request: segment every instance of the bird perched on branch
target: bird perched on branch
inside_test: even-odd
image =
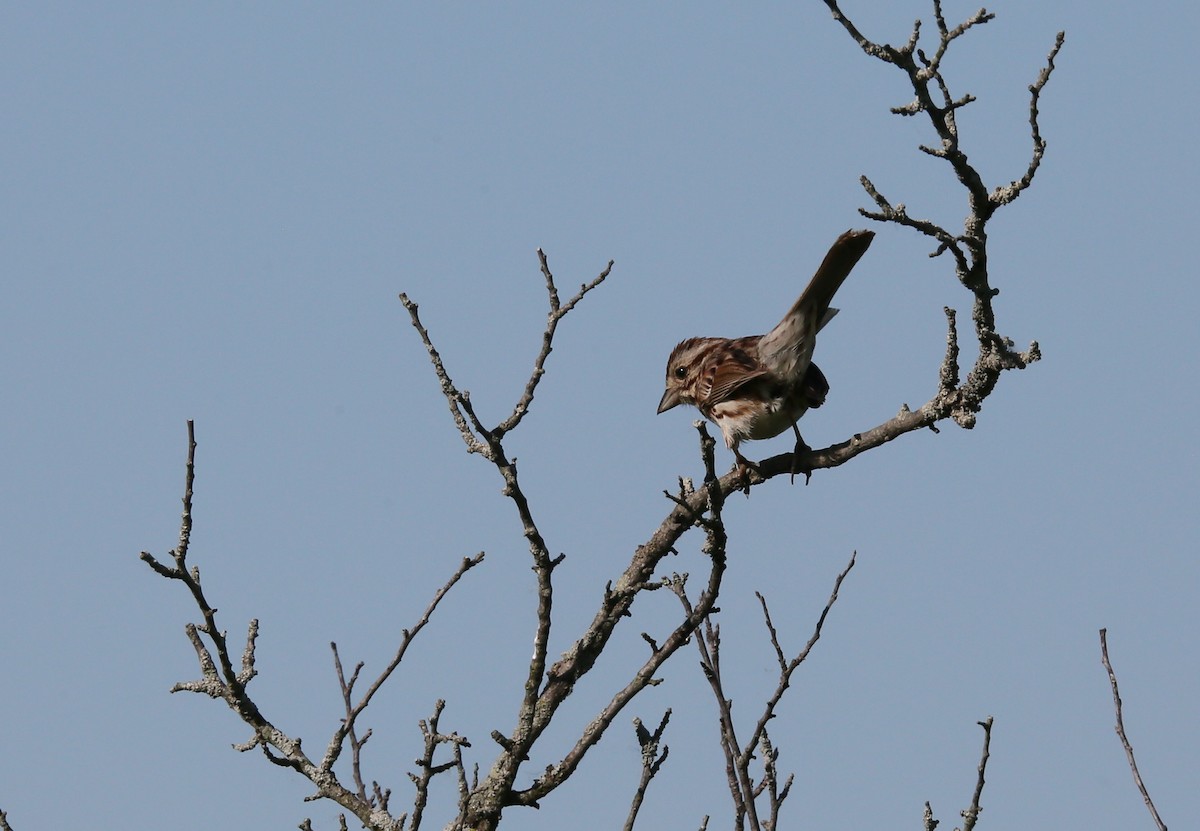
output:
[[[839,310],[829,307],[835,294],[872,242],[875,233],[865,230],[850,230],[841,235],[833,244],[812,279],[783,319],[769,333],[732,339],[712,337],[689,338],[674,347],[667,364],[665,390],[658,407],[658,414],[684,403],[692,405],[719,427],[743,474],[753,465],[740,454],[739,442],[775,437],[791,426],[796,436],[795,458],[809,450],[799,432],[797,421],[808,409],[822,406],[830,387],[822,371],[811,362],[817,334]]]

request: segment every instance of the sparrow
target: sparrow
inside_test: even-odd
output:
[[[739,451],[741,441],[772,438],[791,427],[796,436],[795,459],[810,449],[802,438],[796,422],[808,409],[822,406],[830,387],[822,371],[811,362],[817,334],[839,310],[830,307],[833,297],[871,243],[875,233],[865,230],[848,230],[835,241],[805,289],[781,321],[766,334],[736,338],[702,337],[685,339],[673,349],[667,362],[665,390],[657,409],[660,414],[681,404],[694,405],[704,417],[718,426],[743,475],[752,465]]]

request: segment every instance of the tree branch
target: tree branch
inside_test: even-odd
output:
[[[783,652],[770,616],[766,601],[762,594],[756,592],[756,596],[759,600],[772,645],[775,650],[780,667],[779,681],[743,750],[739,762],[748,765],[754,748],[765,734],[768,722],[774,718],[775,710],[790,684],[790,680],[795,671],[808,656],[820,637],[827,617],[838,598],[841,585],[856,563],[856,551],[851,557],[847,565],[837,576],[830,596],[815,625],[813,633],[802,650],[789,661],[784,661]]]
[[[746,489],[794,469],[813,470],[838,466],[864,452],[918,429],[935,428],[936,423],[949,418],[965,429],[973,428],[978,414],[1004,371],[1024,368],[1042,357],[1036,340],[1024,351],[1015,350],[1012,340],[997,333],[992,299],[1000,291],[989,284],[986,224],[998,208],[1011,202],[1031,184],[1047,147],[1039,126],[1039,102],[1066,37],[1060,32],[1036,81],[1030,87],[1030,121],[1033,144],[1032,158],[1021,178],[989,193],[981,175],[961,148],[955,111],[975,100],[971,95],[954,98],[940,68],[950,44],[973,28],[993,20],[995,15],[982,9],[952,29],[946,23],[939,0],[932,0],[938,39],[931,56],[918,47],[922,25],[918,19],[906,44],[899,47],[872,41],[843,13],[836,0],[824,0],[832,15],[866,54],[899,68],[906,74],[915,97],[911,103],[892,110],[902,116],[926,115],[938,139],[936,146],[923,146],[921,150],[947,162],[966,191],[967,210],[962,233],[956,234],[928,219],[913,218],[903,204],[892,204],[865,175],[859,181],[878,210],[859,210],[867,218],[913,229],[938,243],[931,257],[950,253],[959,282],[973,294],[972,319],[980,352],[965,381],[959,381],[957,329],[950,309],[950,340],[935,394],[914,411],[905,403],[896,416],[830,447],[811,451],[798,459],[791,453],[778,455],[737,476],[736,483]],[[721,483],[725,488],[736,480],[728,474]]]
[[[303,752],[301,739],[288,736],[265,717],[246,689],[256,674],[255,657],[259,621],[251,619],[239,669],[235,669],[225,633],[217,625],[216,610],[205,597],[198,567],[188,564],[194,494],[196,441],[193,421],[189,420],[187,461],[179,544],[169,553],[174,565],[166,565],[144,550],[140,556],[158,575],[184,583],[199,609],[203,623],[185,625],[185,632],[196,653],[202,676],[198,679],[175,683],[171,692],[195,692],[221,699],[254,731],[248,741],[233,746],[242,753],[258,747],[271,763],[294,770],[313,783],[317,790],[308,799],[329,798],[350,811],[368,828],[384,831],[399,831],[402,821],[388,815],[386,793],[375,786],[375,798],[367,798],[359,764],[359,753],[370,734],[354,740],[352,768],[357,792],[343,786],[332,769],[346,737],[354,730],[354,722],[381,685],[397,667],[413,637],[425,626],[441,599],[468,570],[482,561],[483,555],[465,559],[453,577],[438,592],[413,630],[406,630],[396,656],[356,706],[349,708],[349,697],[362,665],[346,680],[334,645],[336,667],[348,711],[319,765]]]
[[[399,299],[409,313],[412,324],[420,336],[429,356],[444,395],[447,400],[452,417],[470,453],[478,453],[491,460],[486,442],[479,440],[481,436],[485,438],[488,432],[474,412],[468,391],[459,391],[452,382],[445,368],[440,355],[433,345],[429,335],[419,318],[418,305],[410,300],[405,293],[400,293]]]
[[[1119,694],[1117,680],[1109,658],[1105,628],[1099,629],[1102,663],[1108,675],[1113,696],[1116,719],[1115,729],[1125,751],[1127,761],[1135,783],[1159,831],[1167,831],[1167,827],[1159,815],[1139,772],[1131,745],[1127,738],[1123,724],[1122,701]]]
[[[838,597],[840,587],[857,560],[854,554],[836,578],[832,592],[805,647],[791,661],[786,658],[764,596],[756,592],[780,670],[779,680],[748,740],[743,745],[738,739],[732,712],[732,702],[724,693],[720,662],[720,629],[707,620],[704,628],[695,638],[701,658],[701,667],[717,701],[720,743],[726,760],[726,773],[735,815],[734,827],[741,830],[747,822],[753,831],[778,828],[779,811],[790,790],[794,778],[790,776],[780,789],[777,769],[778,751],[772,744],[766,728],[790,683],[793,673],[808,656],[819,639],[826,619]],[[764,792],[768,795],[769,820],[764,821],[759,818],[757,800]],[[757,750],[763,766],[763,775],[756,781],[750,769]],[[682,591],[676,591],[687,610],[691,604]]]
[[[703,422],[696,422],[706,474],[704,493],[708,504],[694,513],[701,518],[695,522],[706,531],[706,539],[702,549],[712,562],[708,583],[696,605],[656,649],[628,683],[614,695],[610,702],[587,726],[573,747],[558,765],[551,766],[527,789],[510,793],[504,804],[533,805],[569,778],[589,750],[596,745],[618,714],[639,692],[655,683],[654,674],[670,656],[681,648],[714,607],[726,565],[725,552],[727,538],[721,512],[726,494],[719,488],[714,469],[714,442]],[[601,608],[589,629],[549,671],[545,688],[535,705],[539,718],[530,726],[535,730],[534,739],[546,728],[557,708],[573,690],[576,682],[591,669],[618,623],[629,614],[629,609],[639,592],[657,589],[663,584],[642,580],[614,590],[607,586]],[[687,576],[676,576],[669,583],[682,585]],[[668,550],[659,552],[654,564],[666,554]],[[525,745],[514,740],[514,748]],[[685,501],[686,510],[692,507]]]
[[[669,756],[669,747],[663,744],[661,755],[659,749],[662,737],[671,716],[671,710],[667,708],[659,724],[652,734],[637,717],[633,720],[635,731],[642,753],[642,771],[638,787],[632,801],[630,810],[622,831],[632,831],[649,785]]]
[[[440,698],[435,704],[435,711],[428,721],[422,720],[420,726],[424,739],[424,752],[416,763],[420,771],[419,774],[408,774],[416,787],[413,809],[408,831],[418,831],[427,805],[429,784],[434,776],[449,771],[456,771],[460,784],[465,780],[465,770],[461,754],[461,748],[471,746],[467,740],[456,733],[442,734],[439,730],[438,723],[446,702]],[[437,749],[441,744],[449,744],[453,750],[452,760],[435,765],[433,760]],[[460,788],[460,814],[465,807]]]
[[[989,716],[985,721],[976,722],[984,731],[984,741],[980,761],[977,767],[977,778],[970,806],[960,813],[964,820],[961,831],[973,831],[982,810],[980,803],[985,783],[986,767],[990,757],[990,738],[993,718]],[[923,828],[927,831],[934,831],[940,823],[934,816],[930,801],[926,801],[924,805]]]
[[[533,400],[535,390],[544,373],[544,364],[552,349],[552,341],[559,321],[589,292],[605,280],[611,271],[615,261],[611,260],[596,278],[581,285],[580,289],[566,304],[560,304],[558,292],[544,252],[539,248],[537,252],[542,273],[545,279],[549,302],[549,310],[547,326],[543,334],[541,349],[535,359],[534,368],[526,384],[521,396],[510,415],[495,428],[494,433],[497,438],[501,438],[520,424]]]
[[[1006,187],[997,188],[990,196],[991,201],[998,206],[1006,204],[1016,199],[1021,192],[1030,186],[1043,158],[1047,144],[1040,132],[1039,119],[1039,107],[1040,95],[1055,67],[1054,61],[1065,42],[1065,32],[1058,32],[1055,43],[1048,55],[1046,65],[1040,72],[1035,82],[1029,86],[1030,97],[1030,112],[1029,119],[1032,141],[1032,154],[1030,162],[1023,176]]]
[[[512,413],[495,428],[486,428],[475,414],[466,393],[460,392],[452,380],[417,313],[417,306],[404,294],[399,295],[429,355],[454,419],[470,451],[484,456],[496,467],[505,483],[503,493],[515,505],[533,559],[538,599],[532,656],[528,667],[518,719],[505,752],[497,762],[485,783],[489,812],[497,816],[503,799],[507,798],[518,769],[533,742],[545,727],[537,712],[541,699],[541,684],[545,674],[552,619],[553,597],[552,572],[563,558],[552,556],[538,528],[528,501],[521,488],[515,460],[509,460],[502,442],[505,435],[519,425],[528,411],[552,348],[559,321],[589,292],[606,279],[612,268],[613,261],[594,279],[581,285],[580,290],[564,304],[560,300],[556,284],[545,254],[539,249],[537,253],[548,296],[549,310],[541,348],[534,361],[534,368]]]
[[[216,611],[204,596],[198,568],[188,565],[194,473],[194,431],[189,421],[189,453],[179,541],[167,565],[144,551],[141,557],[158,575],[185,583],[203,618],[184,630],[196,653],[202,677],[174,687],[223,699],[254,731],[241,750],[259,748],[272,763],[297,770],[317,786],[312,798],[332,798],[372,829],[418,828],[423,818],[431,777],[454,770],[459,786],[459,816],[454,825],[479,831],[494,829],[507,805],[533,805],[565,781],[625,707],[641,690],[656,683],[655,673],[689,638],[695,635],[703,668],[717,699],[729,780],[739,828],[747,817],[753,828],[775,828],[792,780],[779,784],[776,766],[778,755],[765,729],[794,672],[820,636],[821,627],[854,560],[843,571],[805,649],[787,661],[764,599],[759,598],[780,669],[780,681],[745,746],[737,742],[730,703],[721,685],[720,629],[711,622],[725,567],[726,532],[722,516],[725,496],[785,472],[837,466],[874,447],[947,418],[969,429],[1004,370],[1021,369],[1041,357],[1036,341],[1023,353],[996,330],[987,263],[987,220],[1031,185],[1047,148],[1038,123],[1039,101],[1064,40],[1061,32],[1030,92],[1031,159],[1020,178],[990,192],[960,146],[955,112],[976,100],[970,94],[954,97],[940,69],[951,42],[994,17],[983,9],[952,29],[945,21],[939,0],[932,0],[938,39],[930,54],[919,48],[922,24],[917,20],[906,43],[899,47],[871,41],[842,13],[835,0],[825,0],[832,14],[865,53],[905,71],[915,99],[893,111],[905,117],[926,115],[938,140],[919,149],[947,162],[966,191],[967,212],[962,233],[955,235],[930,220],[911,217],[903,204],[893,204],[864,176],[861,183],[877,209],[861,213],[873,219],[910,228],[935,240],[934,256],[950,253],[957,278],[973,297],[972,319],[980,354],[962,381],[955,313],[947,308],[947,346],[932,399],[913,411],[905,405],[895,417],[842,442],[795,459],[791,453],[773,457],[748,472],[715,475],[713,441],[703,423],[698,426],[705,477],[700,488],[682,477],[665,520],[633,554],[623,573],[605,588],[592,621],[552,666],[548,658],[554,597],[552,575],[564,555],[550,553],[502,440],[523,422],[543,376],[560,321],[610,274],[612,262],[563,303],[544,251],[537,252],[549,309],[533,369],[510,413],[492,428],[482,423],[468,392],[454,383],[419,316],[418,305],[403,294],[399,296],[427,352],[453,420],[469,453],[481,455],[495,467],[520,520],[530,553],[537,587],[532,656],[524,676],[516,721],[508,734],[492,732],[501,750],[481,783],[477,766],[469,783],[461,752],[467,740],[438,730],[444,701],[421,726],[425,748],[411,777],[416,787],[413,814],[394,818],[388,811],[389,792],[362,776],[361,753],[372,732],[358,733],[355,721],[399,665],[411,641],[426,625],[441,599],[484,555],[464,559],[458,570],[436,594],[413,630],[404,630],[395,656],[356,704],[353,697],[363,666],[360,662],[347,677],[335,644],[331,644],[345,714],[318,765],[304,753],[299,742],[271,725],[245,690],[254,677],[258,621],[251,620],[239,667],[235,669],[224,632],[217,627]],[[513,789],[518,773],[562,704],[592,668],[640,594],[669,585],[680,598],[686,613],[662,642],[646,635],[652,654],[584,729],[566,755],[523,791]],[[705,533],[701,549],[711,563],[707,584],[693,606],[684,591],[687,574],[656,580],[658,566],[692,527]],[[634,823],[645,788],[667,755],[655,756],[666,718],[644,743],[643,780],[627,823]],[[349,742],[354,791],[342,786],[332,768]],[[978,815],[991,723],[986,721],[984,751],[969,823]],[[765,793],[770,801],[770,819],[760,823],[755,803]],[[763,774],[755,781],[748,766],[758,752]],[[450,745],[451,760],[434,761],[437,747]]]
[[[977,781],[970,806],[962,814],[964,821],[961,831],[972,831],[982,810],[980,802],[985,783],[985,776],[986,768],[990,755],[989,751],[991,730],[993,722],[993,718],[989,716],[985,721],[977,722],[984,729],[984,740],[981,757],[977,770]]]

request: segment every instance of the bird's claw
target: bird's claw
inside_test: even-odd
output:
[[[794,484],[795,475],[802,472],[805,476],[805,485],[807,486],[811,480],[812,471],[811,468],[802,467],[799,463],[801,457],[805,454],[809,453],[813,449],[797,434],[797,442],[794,449],[791,469],[790,474],[790,482]]]
[[[737,454],[735,465],[733,470],[737,483],[736,489],[745,493],[748,498],[750,491],[750,471],[758,471],[758,465],[746,459]]]

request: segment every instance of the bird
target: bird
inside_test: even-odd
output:
[[[802,438],[796,421],[809,409],[822,406],[829,391],[829,382],[812,359],[817,334],[839,311],[830,306],[836,292],[869,247],[875,235],[871,230],[851,230],[839,235],[803,292],[780,322],[766,334],[736,338],[698,337],[685,339],[673,348],[667,363],[665,389],[657,410],[660,414],[682,404],[695,406],[704,417],[718,426],[743,478],[756,465],[745,459],[739,448],[741,441],[773,438],[791,427],[796,437],[792,475],[794,480],[798,458],[810,449]]]

